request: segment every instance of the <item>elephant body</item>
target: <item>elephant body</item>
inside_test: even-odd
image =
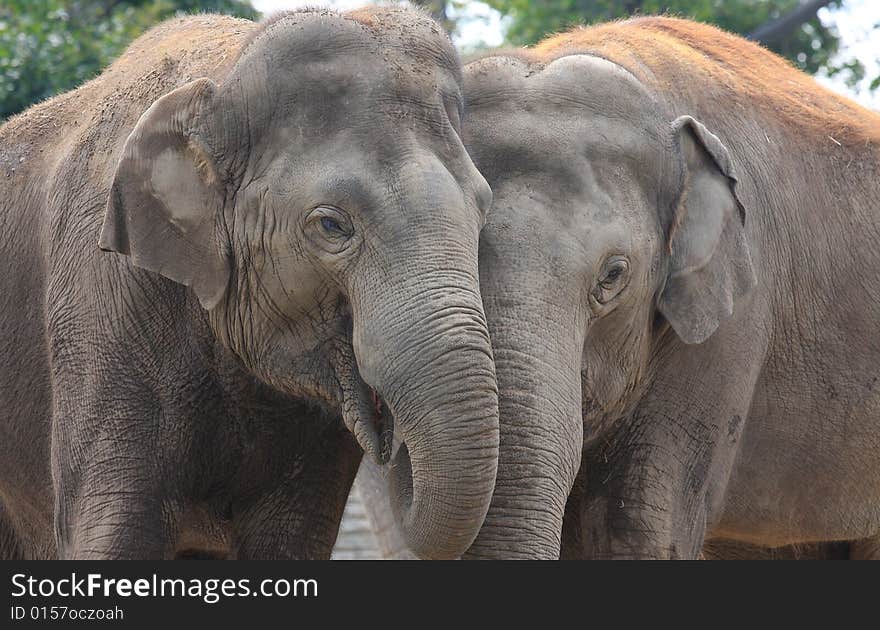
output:
[[[481,285],[496,358],[502,426],[498,482],[486,523],[469,553],[478,557],[554,557],[562,546],[564,557],[695,558],[709,539],[767,547],[876,537],[880,531],[880,255],[880,116],[829,92],[764,49],[711,27],[677,19],[647,18],[580,29],[553,37],[531,49],[489,54],[465,66],[468,150],[494,190],[495,204],[481,238]]]
[[[476,238],[489,193],[458,140],[459,62],[449,42],[431,21],[415,12],[390,8],[339,14],[314,9],[280,15],[262,24],[210,15],[171,20],[142,36],[102,76],[69,93],[35,106],[0,127],[0,254],[6,262],[2,277],[0,403],[0,554],[24,558],[328,557],[363,448],[386,459],[392,423],[406,446],[396,463],[406,501],[397,511],[412,543],[437,555],[457,555],[472,540],[488,506],[497,458],[497,405],[491,355],[476,279]],[[474,448],[463,459],[456,455],[454,477],[436,459],[452,448],[459,419]],[[449,436],[432,430],[433,417],[453,427]],[[444,366],[468,379],[426,371]]]

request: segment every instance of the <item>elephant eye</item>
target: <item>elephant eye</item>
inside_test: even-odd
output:
[[[598,284],[594,292],[594,296],[599,303],[605,304],[617,295],[626,285],[629,275],[629,265],[627,260],[621,256],[615,256],[606,260],[603,266],[600,276]]]
[[[311,210],[310,219],[319,225],[321,230],[327,236],[333,239],[351,236],[352,230],[352,224],[347,214],[337,208],[329,206],[319,206]]]
[[[354,226],[348,214],[338,208],[330,206],[317,206],[310,211],[306,220],[307,234],[310,241],[321,249],[331,253],[338,253],[347,248],[354,233]]]
[[[323,216],[320,221],[322,226],[327,232],[344,234],[344,231],[337,220],[327,216]]]

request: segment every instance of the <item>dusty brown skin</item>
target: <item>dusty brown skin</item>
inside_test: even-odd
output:
[[[709,539],[770,548],[848,539],[853,557],[871,556],[880,530],[880,261],[880,117],[824,89],[760,47],[707,26],[675,19],[647,18],[562,33],[530,50],[494,53],[465,66],[466,146],[493,189],[495,202],[480,244],[481,287],[495,353],[502,427],[498,481],[486,522],[468,555],[472,557],[557,557],[620,558],[695,558]]]
[[[488,508],[497,461],[497,388],[477,279],[477,241],[492,196],[459,139],[460,66],[443,30],[419,12],[389,8],[340,13],[309,10],[282,15],[261,25],[214,15],[168,21],[142,37],[104,74],[79,89],[32,108],[0,128],[0,255],[6,262],[1,279],[0,338],[0,553],[6,557],[155,558],[187,556],[327,558],[361,453],[355,440],[378,460],[388,458],[391,422],[405,446],[393,464],[397,513],[410,545],[427,557],[457,556],[470,544]]]

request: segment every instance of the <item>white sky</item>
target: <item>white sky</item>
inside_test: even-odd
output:
[[[866,67],[866,79],[854,90],[848,87],[841,78],[816,77],[820,82],[837,91],[876,109],[880,109],[880,89],[873,95],[866,89],[871,80],[880,74],[880,31],[873,33],[873,28],[880,23],[880,0],[845,0],[841,9],[832,11],[826,9],[820,10],[820,19],[826,24],[834,25],[840,32],[845,60],[857,56]],[[504,22],[499,13],[482,2],[471,0],[459,11],[452,14],[459,19],[457,31],[453,37],[460,50],[467,51],[479,47],[495,47],[503,42]],[[331,6],[343,10],[369,4],[370,0],[251,0],[254,7],[265,14],[284,9],[296,8],[302,6]]]

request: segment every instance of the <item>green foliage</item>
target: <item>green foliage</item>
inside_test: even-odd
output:
[[[123,50],[132,39],[157,22],[180,13],[203,12],[225,13],[253,19],[258,15],[247,0],[4,0],[0,4],[0,120],[22,110],[31,104],[72,88],[95,76]]]
[[[488,4],[511,18],[511,24],[507,35],[512,44],[533,44],[548,34],[562,30],[576,24],[586,24],[626,17],[636,14],[669,14],[712,23],[732,32],[747,34],[759,26],[788,12],[799,5],[801,0],[487,0]],[[800,26],[790,37],[771,47],[809,73],[814,73],[822,67],[831,72],[864,73],[864,69],[850,65],[845,68],[831,67],[831,57],[838,51],[839,39],[835,32],[821,24],[816,18]],[[838,0],[830,7],[841,5]]]

